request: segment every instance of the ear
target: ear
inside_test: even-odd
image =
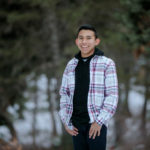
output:
[[[99,45],[100,41],[101,41],[98,37],[96,40],[96,46]]]
[[[77,37],[75,41],[76,45],[78,45],[78,41]]]

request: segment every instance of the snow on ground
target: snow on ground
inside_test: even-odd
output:
[[[25,103],[27,109],[24,112],[24,119],[22,120],[16,120],[14,124],[18,134],[19,141],[24,144],[32,144],[33,142],[32,130],[33,128],[33,110],[37,107],[36,121],[35,126],[37,132],[36,133],[35,141],[38,146],[49,147],[54,140],[57,144],[58,143],[60,142],[58,138],[53,139],[53,141],[52,142],[51,135],[52,131],[53,131],[51,115],[48,109],[49,104],[47,100],[46,89],[47,91],[47,80],[45,76],[43,74],[39,79],[37,83],[38,87],[38,96],[37,103],[36,107],[32,97],[33,96],[28,93],[26,93],[27,98],[28,97],[31,96],[31,97],[26,104]],[[54,113],[55,115],[56,129],[59,135],[63,134],[62,133],[62,125],[58,115],[58,113],[56,110]],[[30,81],[30,86],[32,86],[35,84],[31,82]],[[54,78],[52,82],[55,82]],[[53,86],[52,89],[54,88]]]
[[[111,149],[110,148],[115,146],[116,142],[116,137],[115,124],[114,118],[112,118],[109,123],[109,125],[107,131],[107,149]]]
[[[129,106],[129,110],[133,116],[139,116],[142,112],[144,104],[144,95],[136,91],[132,90],[129,92],[128,102]]]
[[[10,132],[6,126],[1,126],[0,129],[0,137],[1,137],[6,141],[8,142],[9,140],[10,142],[11,136]]]
[[[125,121],[126,131],[123,137],[126,142],[127,140],[129,144],[131,142],[132,143],[136,143],[138,138],[139,141],[141,138],[142,133],[141,133],[139,129],[140,129],[141,121],[141,119],[133,118],[134,117],[130,118],[127,118]]]
[[[34,102],[33,99],[33,95],[28,94],[30,93],[25,93],[25,97],[26,96],[30,98],[26,104],[25,104],[27,109],[23,112],[24,118],[25,119],[15,120],[14,125],[17,132],[20,143],[25,144],[32,144],[33,142],[32,127],[33,129],[33,110],[37,107],[38,110],[36,116],[36,121],[35,126],[37,131],[35,139],[36,140],[36,144],[40,146],[49,147],[53,141],[54,142],[58,144],[59,144],[60,140],[59,138],[51,139],[51,134],[53,130],[52,123],[51,115],[48,110],[49,105],[47,101],[46,88],[47,90],[47,79],[43,74],[39,79],[37,83],[38,87],[38,95],[37,104],[36,106]],[[130,139],[131,135],[134,135],[136,131],[136,135],[135,137],[139,137],[140,133],[137,132],[140,122],[138,119],[134,119],[134,117],[137,118],[140,114],[142,110],[144,102],[144,98],[143,94],[144,90],[144,87],[140,86],[132,86],[132,88],[129,94],[128,100],[129,104],[129,109],[133,116],[133,118],[128,118],[125,122],[128,128],[126,133],[124,137],[126,139]],[[115,126],[113,118],[110,122],[108,130],[108,147],[113,145],[114,143],[115,145]],[[56,128],[59,135],[63,134],[62,133],[62,125],[57,111],[54,112],[55,116]],[[10,139],[10,135],[9,130],[5,127],[1,126],[3,127],[0,127],[0,136],[3,136],[6,141]],[[17,116],[16,110],[17,111],[19,106],[15,105],[14,107],[10,107],[9,106],[8,111],[15,116]],[[36,83],[29,81],[30,86],[32,86]],[[150,110],[150,103],[148,103],[148,107],[147,105],[148,110]],[[54,78],[51,82],[54,84],[56,82]],[[50,88],[50,90],[54,90],[54,86]],[[147,125],[149,128],[150,124]],[[136,140],[136,138],[135,139],[132,140]]]

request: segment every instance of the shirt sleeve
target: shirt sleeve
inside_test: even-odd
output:
[[[71,108],[69,101],[70,103],[70,93],[68,85],[68,78],[67,73],[68,75],[67,71],[68,73],[67,69],[68,70],[66,66],[64,73],[63,74],[62,81],[61,85],[60,90],[59,92],[61,97],[60,98],[60,106],[59,115],[64,125],[68,127],[70,129],[72,129],[72,123],[70,123],[70,119],[68,114],[70,113],[69,110],[69,108]]]
[[[104,78],[104,84],[105,82],[104,91],[104,99],[102,107],[96,121],[99,125],[106,124],[107,124],[107,123],[112,117],[115,113],[117,107],[118,101],[118,81],[117,77],[116,68],[114,61],[113,62],[110,58],[110,61],[106,68]]]

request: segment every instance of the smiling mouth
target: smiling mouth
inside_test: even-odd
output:
[[[80,46],[83,48],[88,48],[88,46]]]

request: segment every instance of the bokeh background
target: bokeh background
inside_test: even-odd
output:
[[[66,64],[78,51],[75,42],[77,28],[81,25],[86,23],[94,25],[98,31],[101,42],[98,47],[104,52],[106,56],[112,58],[116,63],[119,85],[119,102],[117,111],[114,117],[110,122],[108,133],[107,150],[149,150],[150,146],[149,142],[150,136],[150,0],[0,0],[0,150],[72,150],[72,138],[66,133],[58,115],[59,105],[59,90],[62,74]]]

